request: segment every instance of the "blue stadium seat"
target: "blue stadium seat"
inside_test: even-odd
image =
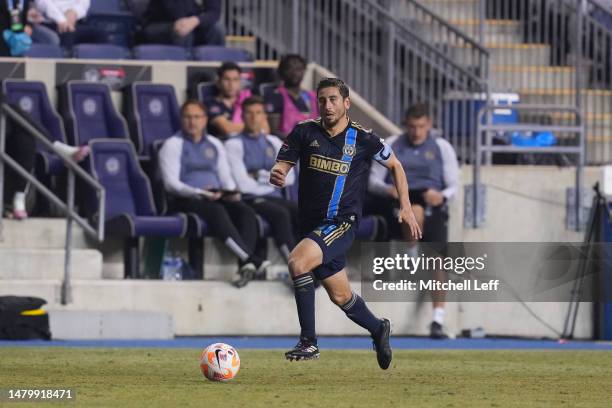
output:
[[[258,91],[260,96],[264,98],[264,100],[267,100],[274,91],[280,84],[279,82],[264,82],[266,83],[261,83],[258,87]]]
[[[60,112],[64,118],[69,143],[75,146],[87,145],[92,139],[111,138],[128,139],[129,135],[125,120],[117,111],[112,103],[110,85],[103,83],[95,83],[83,81],[73,80],[63,86],[60,95]]]
[[[36,58],[64,58],[64,51],[60,46],[47,44],[40,44],[34,43],[29,50],[25,53],[25,57]]]
[[[158,216],[153,199],[150,182],[139,165],[133,145],[127,140],[100,139],[92,141],[90,145],[91,151],[89,163],[91,173],[99,181],[106,191],[105,211],[105,225],[107,233],[112,236],[117,236],[125,238],[124,257],[125,277],[137,277],[139,269],[139,238],[144,236],[167,237],[184,237],[188,235],[189,224],[186,214],[178,214],[171,216]],[[90,207],[90,211],[99,211]]]
[[[120,59],[129,59],[131,56],[130,51],[125,47],[112,44],[93,44],[81,43],[83,44],[78,44],[73,47],[73,57],[80,59],[111,59],[115,60]]]
[[[132,139],[141,158],[149,159],[153,153],[152,149],[154,142],[164,140],[178,131],[181,125],[178,103],[174,89],[171,85],[136,82],[126,89],[125,98],[125,111]]]
[[[184,47],[178,46],[159,44],[148,44],[144,45],[140,45],[133,48],[134,59],[141,60],[152,60],[185,61],[190,59],[190,55]]]
[[[221,46],[198,46],[200,47],[195,47],[193,51],[195,60],[202,61],[222,61],[245,62],[249,62],[253,61],[253,57],[250,53],[243,49],[233,48],[229,48]]]
[[[30,116],[32,120],[44,130],[46,135],[51,143],[58,141],[66,144],[66,136],[64,130],[62,119],[51,104],[46,88],[43,82],[37,81],[29,81],[17,79],[7,79],[2,82],[2,91],[5,96],[7,101],[19,107]],[[36,173],[38,178],[42,180],[48,185],[50,176],[61,174],[65,169],[61,159],[53,152],[41,143],[37,143]]]

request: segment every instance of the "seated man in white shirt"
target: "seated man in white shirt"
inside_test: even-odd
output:
[[[233,280],[235,287],[243,287],[257,274],[264,273],[270,263],[257,257],[254,253],[259,233],[259,228],[255,212],[241,201],[241,196],[232,177],[225,147],[221,141],[205,132],[207,120],[206,109],[200,101],[191,100],[184,103],[181,109],[182,128],[178,133],[166,140],[159,154],[159,163],[165,189],[169,194],[169,206],[174,211],[199,214],[206,222],[212,235],[222,240],[228,249],[238,258],[240,267]]]

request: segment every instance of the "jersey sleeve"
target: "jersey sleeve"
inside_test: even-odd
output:
[[[380,163],[385,163],[391,156],[392,150],[390,146],[383,140],[385,139],[380,138],[373,133],[367,133],[367,143],[369,155],[376,161]]]
[[[218,117],[222,115],[223,114],[223,110],[219,103],[213,100],[206,102],[207,113],[208,117],[209,124],[210,123]]]
[[[291,133],[287,137],[281,147],[278,153],[276,161],[288,162],[289,163],[296,164],[299,159],[301,148],[302,130],[302,126],[295,126]]]

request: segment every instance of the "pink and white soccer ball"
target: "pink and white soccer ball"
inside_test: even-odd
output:
[[[200,367],[203,374],[206,378],[212,381],[228,381],[232,379],[238,374],[240,367],[240,359],[236,350],[230,345],[223,343],[213,343],[204,349],[200,357]]]

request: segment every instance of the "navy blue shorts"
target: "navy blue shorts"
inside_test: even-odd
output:
[[[323,252],[323,259],[322,264],[315,268],[312,272],[318,280],[323,280],[342,270],[346,264],[346,254],[350,248],[355,238],[355,233],[352,223],[339,221],[337,222],[332,221],[322,224],[310,232],[306,233],[303,237],[311,239],[317,243]]]

